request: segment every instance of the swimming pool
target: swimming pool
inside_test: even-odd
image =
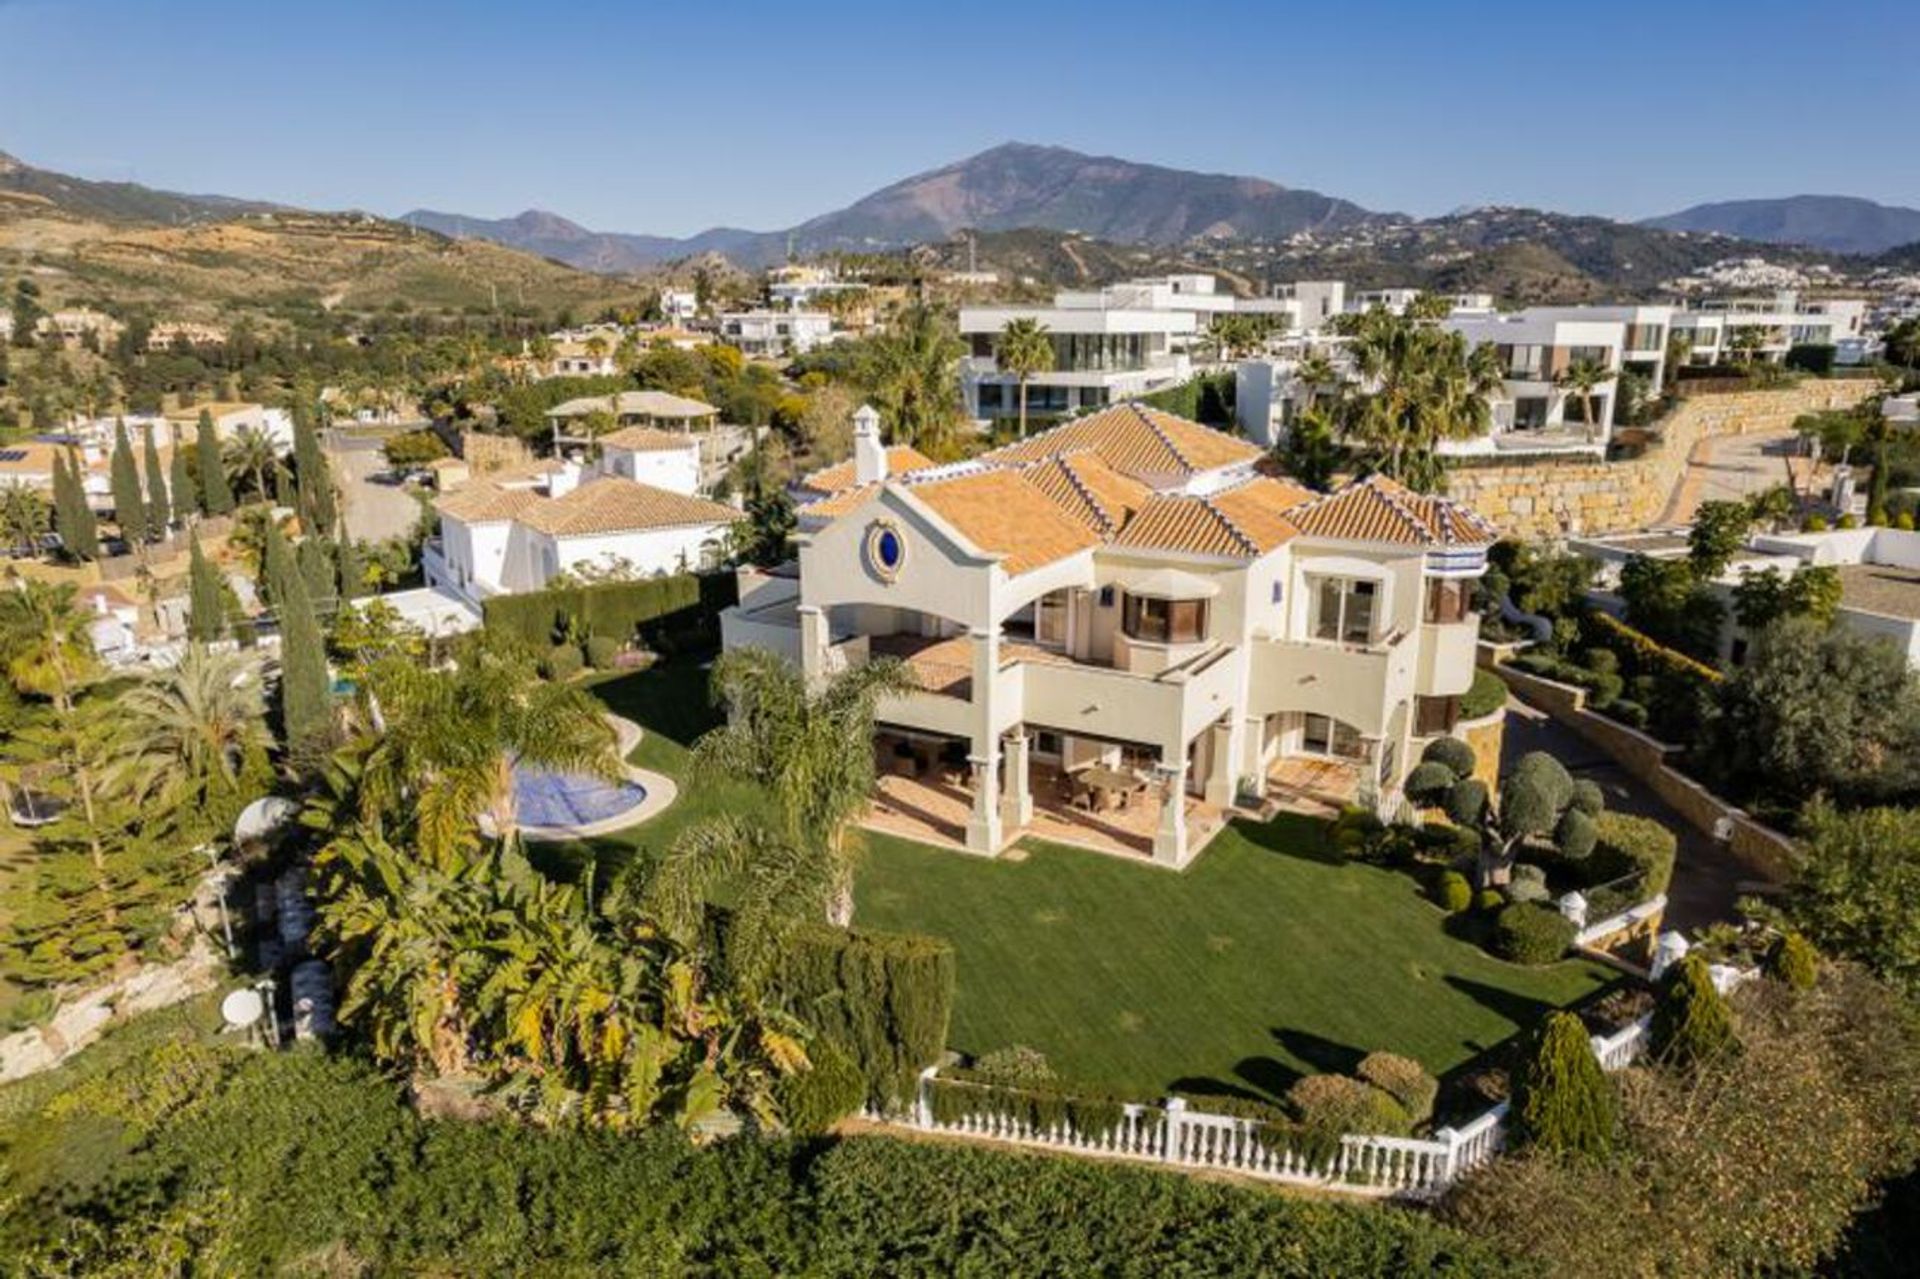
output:
[[[520,824],[528,828],[566,829],[588,826],[612,820],[639,807],[647,799],[647,788],[633,781],[610,782],[601,778],[560,772],[523,764],[513,768],[514,798]]]

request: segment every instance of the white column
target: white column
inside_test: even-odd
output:
[[[799,620],[801,666],[809,684],[816,684],[827,678],[826,662],[828,647],[828,627],[824,611],[818,605],[801,605],[796,610]]]
[[[1185,814],[1185,793],[1186,765],[1183,759],[1179,764],[1161,766],[1163,797],[1159,826],[1153,842],[1153,861],[1177,868],[1185,864],[1188,852],[1187,829]]]
[[[1000,807],[1003,830],[1009,833],[1017,831],[1030,823],[1034,814],[1030,784],[1030,762],[1031,738],[1022,728],[1005,738],[1005,788]]]
[[[990,749],[986,756],[970,756],[974,792],[972,809],[967,831],[967,846],[969,850],[991,856],[997,854],[1002,843],[1003,829],[999,800],[999,763],[995,753]]]
[[[971,631],[973,658],[971,686],[971,708],[974,716],[971,759],[974,787],[974,801],[967,833],[968,849],[991,856],[998,853],[1004,836],[999,800],[999,740],[994,728],[994,685],[999,666],[999,627],[995,626]]]
[[[1233,805],[1236,793],[1235,765],[1242,752],[1238,717],[1230,715],[1211,726],[1211,758],[1204,796],[1207,803],[1223,808]]]

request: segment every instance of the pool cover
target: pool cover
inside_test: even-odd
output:
[[[515,801],[521,826],[535,828],[563,828],[583,826],[614,818],[638,806],[647,797],[644,787],[629,781],[611,783],[591,776],[555,772],[527,765],[516,765],[513,773]]]

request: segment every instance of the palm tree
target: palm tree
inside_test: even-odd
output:
[[[11,484],[0,490],[0,531],[13,547],[37,551],[41,537],[49,530],[51,508],[38,490],[23,485]]]
[[[242,425],[228,442],[224,451],[224,463],[229,476],[236,481],[250,476],[259,501],[270,501],[271,495],[266,476],[279,462],[279,450],[272,438],[264,432],[249,425]]]
[[[1376,465],[1391,478],[1428,488],[1439,478],[1436,445],[1442,440],[1468,438],[1486,431],[1491,414],[1491,398],[1502,382],[1497,354],[1489,343],[1470,350],[1463,336],[1422,321],[1375,309],[1343,326],[1353,335],[1352,351],[1361,391],[1340,404],[1343,433],[1364,443],[1374,455]]]
[[[156,775],[164,804],[201,808],[218,799],[232,800],[240,794],[243,775],[261,766],[272,741],[265,724],[266,704],[258,662],[249,654],[238,652],[217,653],[196,642],[173,668],[156,672],[118,700],[141,771]]]
[[[473,846],[484,829],[509,847],[518,840],[518,824],[512,772],[516,763],[616,779],[623,775],[611,730],[591,695],[577,686],[540,680],[526,655],[485,638],[450,670],[430,670],[403,659],[385,659],[371,667],[365,691],[385,730],[364,743],[358,795],[361,817],[372,819],[407,811],[415,823],[420,851],[429,862],[446,865],[459,851]]]
[[[1301,407],[1302,415],[1312,412],[1324,388],[1338,389],[1341,377],[1332,362],[1324,353],[1316,352],[1304,357],[1295,368],[1294,379],[1305,391],[1305,400]]]
[[[953,433],[960,414],[957,365],[966,348],[953,328],[937,310],[918,303],[903,310],[886,331],[869,342],[859,362],[859,379],[869,389],[870,397],[891,424],[893,442],[910,444],[937,458],[954,450]]]
[[[1750,365],[1754,357],[1765,343],[1767,335],[1761,327],[1756,325],[1744,325],[1730,330],[1727,345],[1728,350],[1735,355],[1742,364]]]
[[[1599,424],[1597,391],[1600,386],[1613,379],[1615,375],[1602,361],[1586,358],[1573,361],[1556,379],[1556,383],[1562,391],[1579,402],[1582,409],[1582,420],[1589,442],[1595,438]]]
[[[748,648],[728,652],[715,663],[711,682],[717,699],[729,709],[729,722],[699,740],[690,769],[694,780],[729,778],[757,783],[772,793],[772,818],[736,814],[714,819],[688,830],[672,848],[648,886],[647,901],[672,936],[696,936],[703,907],[712,889],[724,883],[740,887],[735,909],[743,968],[764,960],[787,923],[823,914],[831,925],[849,927],[854,913],[854,848],[847,829],[868,803],[874,783],[874,720],[877,703],[919,687],[910,667],[883,659],[852,668],[814,689],[793,665],[769,651]]]
[[[996,364],[1001,373],[1016,377],[1018,386],[1019,435],[1024,439],[1027,433],[1028,383],[1033,375],[1053,369],[1055,365],[1055,354],[1052,341],[1045,327],[1031,317],[1008,320],[994,344]]]

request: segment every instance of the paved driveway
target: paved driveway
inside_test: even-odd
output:
[[[1734,903],[1750,874],[1723,845],[1702,834],[1667,804],[1590,743],[1545,714],[1514,699],[1510,701],[1502,748],[1502,771],[1512,768],[1523,754],[1540,749],[1554,756],[1576,777],[1590,778],[1603,788],[1608,809],[1658,820],[1676,834],[1678,851],[1674,876],[1668,891],[1667,926],[1689,931],[1713,922],[1735,920]]]
[[[348,533],[357,540],[379,541],[406,534],[418,520],[420,508],[410,490],[397,485],[375,482],[373,476],[386,474],[387,466],[381,449],[382,439],[369,436],[347,436],[337,432],[328,432],[324,444],[335,476],[340,488]],[[409,427],[395,427],[396,433]]]
[[[1662,524],[1688,524],[1701,502],[1712,500],[1738,500],[1791,480],[1787,460],[1800,452],[1799,436],[1790,432],[1712,437],[1697,444]]]

